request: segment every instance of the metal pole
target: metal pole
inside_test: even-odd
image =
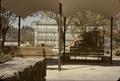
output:
[[[64,55],[65,53],[66,40],[66,17],[64,17],[64,46],[63,59],[63,63],[65,59]]]
[[[59,31],[59,50],[58,63],[58,70],[61,71],[61,30],[62,24],[61,26],[62,20],[62,4],[60,2],[59,7],[59,23],[58,27]]]
[[[111,17],[111,39],[110,37],[111,41],[110,39],[111,43],[111,47],[110,45],[111,53],[110,58],[111,58],[110,62],[112,65],[112,53],[113,47],[112,49],[113,43],[112,45],[112,40],[113,36],[112,38],[113,34],[113,17]]]
[[[18,31],[18,46],[20,46],[20,34],[21,22],[21,17],[19,15],[18,20],[18,28],[19,26]]]
[[[99,54],[100,56],[100,38],[98,38],[98,47],[97,45],[98,51],[98,62],[100,60],[99,57],[100,59]]]
[[[1,0],[0,1],[0,53],[2,53],[2,32],[1,21],[2,17],[1,19]]]

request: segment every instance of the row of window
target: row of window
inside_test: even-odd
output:
[[[42,43],[54,45],[54,44],[58,44],[58,40],[59,34],[58,33],[58,29],[57,25],[41,25],[35,28],[36,33],[35,38],[35,39],[37,43],[37,44],[41,44]],[[71,34],[70,30],[68,29],[66,33],[66,44],[69,45],[74,36],[78,36],[78,34],[76,33],[72,34],[74,33]]]
[[[44,36],[42,37],[49,36],[47,37],[54,36],[58,37],[58,34],[56,33],[38,33],[40,34],[37,33],[38,38],[39,37],[40,37]]]
[[[58,33],[47,33],[49,32],[45,33],[39,33],[41,32],[37,33],[38,38],[39,37],[44,36],[42,37],[47,36],[49,37],[52,36],[50,37],[54,36],[58,37]],[[74,35],[75,37],[79,35],[77,34],[72,35],[67,33],[66,36],[67,37],[71,37],[71,39]]]
[[[43,43],[47,45],[47,44],[56,45],[58,44],[58,41],[38,41],[37,44],[39,44],[39,45]],[[67,45],[70,44],[70,41],[67,41],[66,43]]]
[[[34,39],[39,40],[58,40],[58,37],[54,36],[38,36]],[[72,37],[66,37],[66,40],[72,40],[74,38]]]

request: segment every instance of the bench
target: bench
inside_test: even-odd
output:
[[[101,57],[102,58],[104,55],[104,49],[93,48],[89,48],[81,47],[82,48],[71,47],[69,52],[64,53],[66,54],[63,53],[64,58],[65,58],[69,59],[72,55],[73,56],[76,58],[77,56],[81,57],[85,57],[85,59],[88,57],[97,57],[99,61]]]
[[[51,58],[53,55],[52,50],[50,48],[46,47],[18,47],[18,48],[15,52],[16,57],[17,56],[24,57],[42,57]]]

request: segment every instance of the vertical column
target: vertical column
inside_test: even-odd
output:
[[[36,32],[37,28],[37,27],[34,27],[34,33],[35,31],[34,38],[34,45],[37,46],[37,30]],[[39,28],[40,27],[38,27],[38,28]],[[39,29],[38,30],[39,32]]]
[[[58,25],[59,29],[58,27],[59,31],[59,54],[58,59],[59,57],[58,62],[58,70],[61,71],[61,34],[62,22],[62,4],[60,2],[59,7],[59,27]]]
[[[111,17],[111,38],[110,39],[111,43],[110,47],[111,51],[110,59],[111,58],[110,62],[112,65],[112,53],[113,47],[112,49],[113,43],[112,45],[112,40],[113,36],[112,38],[113,34],[113,17]]]
[[[21,22],[21,17],[19,15],[18,20],[18,46],[20,46],[20,34]]]
[[[1,20],[1,0],[0,1],[0,53],[2,52],[1,48],[2,50],[2,33]]]
[[[65,54],[65,50],[66,42],[66,17],[64,17],[64,53],[62,54]],[[63,63],[65,59],[65,58],[63,58]],[[64,57],[64,55],[62,56]]]

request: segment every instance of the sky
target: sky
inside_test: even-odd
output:
[[[52,19],[44,15],[38,14],[37,15],[29,16],[23,19],[22,17],[21,20],[21,26],[31,26],[32,22],[35,21],[39,21],[41,23],[55,23],[55,20]],[[18,17],[17,19],[13,24],[14,27],[18,27]]]
[[[36,16],[29,16],[23,19],[22,17],[21,20],[21,26],[31,26],[32,22],[35,21],[39,21],[41,19],[41,15],[40,14]],[[14,27],[18,27],[18,17],[15,22],[13,24]]]

